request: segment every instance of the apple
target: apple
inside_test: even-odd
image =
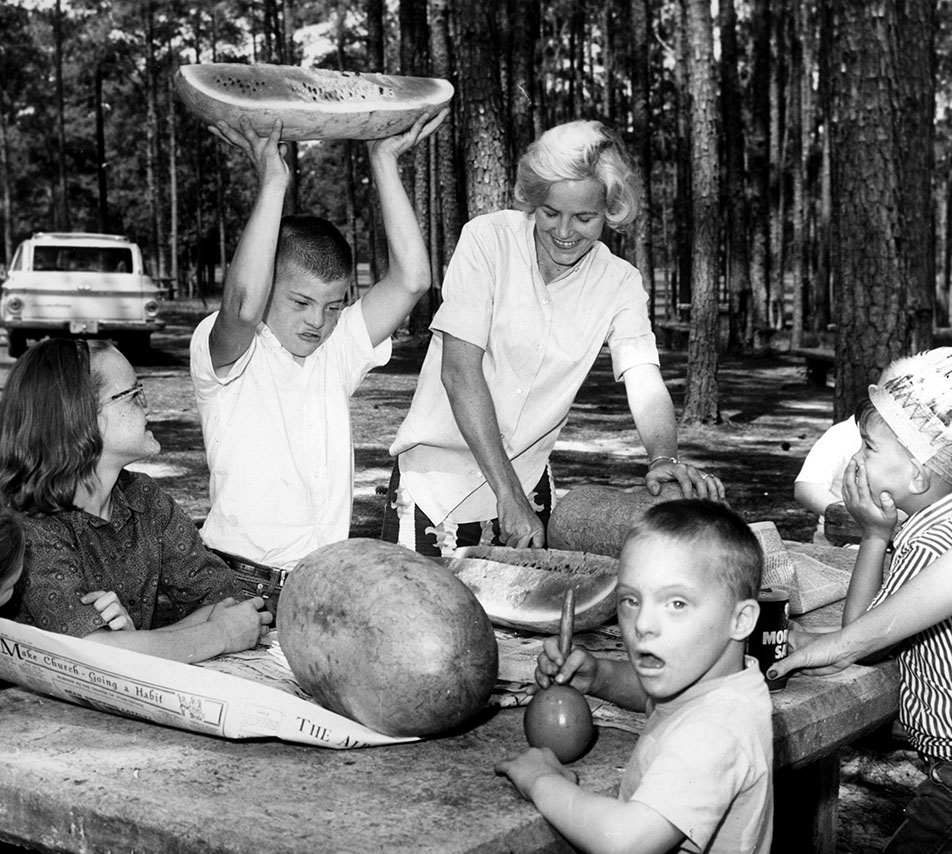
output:
[[[581,757],[588,749],[593,739],[594,729],[590,707],[582,694],[572,686],[555,684],[535,693],[525,711],[524,722],[525,735],[531,747],[549,747],[561,762],[570,763]]]

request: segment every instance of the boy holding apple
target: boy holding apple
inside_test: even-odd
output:
[[[542,689],[553,683],[567,684],[621,706],[647,712],[647,722],[622,777],[618,798],[586,792],[548,748],[533,748],[496,766],[574,846],[588,852],[647,852],[700,851],[727,854],[768,854],[771,845],[773,817],[771,700],[757,661],[745,656],[745,641],[756,625],[763,558],[759,543],[747,524],[726,506],[706,500],[690,499],[660,503],[650,508],[628,535],[619,560],[618,621],[629,660],[599,659],[580,646],[561,656],[557,637],[546,640],[535,675]]]

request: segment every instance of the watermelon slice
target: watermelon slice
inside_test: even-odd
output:
[[[353,73],[268,64],[206,63],[180,66],[175,78],[177,91],[188,109],[209,125],[222,120],[237,129],[240,116],[246,116],[257,134],[267,135],[278,117],[283,121],[282,140],[289,141],[328,139],[373,139],[386,137],[408,130],[421,115],[434,116],[451,100],[455,88],[444,79],[385,75],[374,73]]]

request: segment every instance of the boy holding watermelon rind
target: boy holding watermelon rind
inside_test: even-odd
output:
[[[253,562],[288,569],[317,547],[349,537],[354,470],[348,400],[369,371],[390,359],[390,337],[431,284],[428,252],[399,174],[398,157],[434,131],[446,116],[446,109],[434,117],[423,116],[406,133],[367,142],[390,252],[389,272],[353,305],[347,306],[345,298],[353,262],[350,248],[334,225],[316,217],[281,217],[289,175],[280,140],[282,125],[278,119],[267,138],[257,135],[244,117],[238,129],[221,122],[209,130],[247,155],[259,177],[258,195],[227,272],[220,310],[200,321],[191,341],[191,368],[210,471],[211,508],[201,534],[210,548]]]
[[[759,543],[747,524],[725,505],[705,499],[680,499],[652,506],[628,533],[619,561],[616,615],[629,660],[598,658],[578,645],[563,659],[557,637],[547,639],[537,661],[536,680],[543,689],[555,681],[647,715],[647,721],[624,771],[617,798],[578,787],[576,775],[561,764],[550,748],[532,748],[496,766],[568,841],[585,852],[634,851],[644,854],[703,851],[707,854],[769,854],[773,829],[773,748],[771,699],[757,660],[745,655],[746,638],[756,626],[763,559]]]

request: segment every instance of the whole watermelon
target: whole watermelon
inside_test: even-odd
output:
[[[323,546],[305,557],[288,575],[278,603],[277,621],[281,646],[299,685],[324,707],[351,718],[379,732],[395,736],[427,736],[454,728],[484,708],[498,676],[498,652],[493,628],[482,606],[463,583],[441,565],[404,547],[372,539],[351,539]]]

